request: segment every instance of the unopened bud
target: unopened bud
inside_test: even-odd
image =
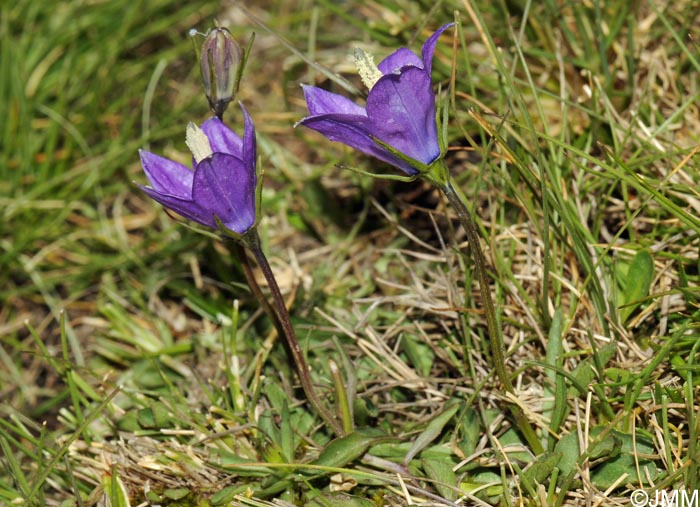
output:
[[[228,29],[218,27],[211,30],[207,35],[202,46],[202,50],[200,60],[202,77],[206,95],[211,109],[217,117],[221,118],[228,105],[236,96],[240,78],[237,74],[241,61],[241,50]]]

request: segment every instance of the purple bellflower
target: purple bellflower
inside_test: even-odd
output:
[[[260,192],[260,179],[256,169],[256,144],[254,126],[245,108],[241,105],[244,116],[244,134],[242,139],[216,117],[206,120],[200,128],[193,123],[188,124],[186,140],[193,155],[193,170],[179,163],[140,149],[141,163],[151,186],[139,186],[147,195],[167,208],[186,218],[208,227],[220,229],[234,237],[243,235],[255,225]]]
[[[450,23],[441,27],[423,44],[421,57],[405,47],[398,49],[375,66],[371,56],[360,50],[356,50],[355,59],[362,80],[369,89],[365,107],[361,107],[345,97],[312,86],[302,85],[310,114],[297,123],[319,132],[332,141],[338,141],[399,168],[410,176],[416,175],[440,157],[441,153],[437,130],[435,96],[432,90],[431,69],[434,50],[439,36],[454,23]]]

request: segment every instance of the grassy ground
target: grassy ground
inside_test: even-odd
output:
[[[700,119],[699,2],[512,2],[379,0],[341,3],[330,0],[248,2],[250,10],[269,30],[237,8],[208,1],[15,2],[0,5],[0,307],[0,504],[5,505],[308,505],[618,505],[665,493],[700,490],[697,395],[700,202],[698,162]],[[136,154],[141,146],[186,162],[185,124],[208,117],[188,28],[209,29],[217,20],[243,42],[253,30],[258,34],[240,94],[255,122],[266,179],[261,233],[319,388],[331,408],[338,405],[329,363],[334,360],[354,410],[355,433],[338,441],[308,406],[273,328],[248,290],[230,246],[199,235],[171,219],[131,183],[145,181]],[[382,57],[401,45],[417,50],[432,30],[456,17],[461,24],[439,40],[433,75],[449,113],[449,162],[478,219],[518,400],[538,434],[545,452],[535,452],[514,429],[507,397],[494,376],[479,293],[464,235],[447,203],[426,184],[374,180],[336,166],[342,164],[381,173],[394,171],[292,124],[305,114],[300,82],[342,90],[308,62],[313,61],[361,86],[349,57],[357,45]],[[227,119],[240,132],[241,117],[232,109]]]

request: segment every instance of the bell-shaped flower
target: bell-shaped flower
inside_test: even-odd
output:
[[[454,23],[441,26],[424,44],[421,57],[405,47],[398,49],[375,66],[370,56],[360,50],[356,51],[355,58],[359,73],[369,92],[364,108],[345,97],[305,84],[303,88],[310,115],[297,123],[319,132],[332,141],[338,141],[399,168],[409,175],[415,175],[441,156],[437,130],[435,96],[432,89],[431,70],[433,54],[439,36]]]
[[[234,237],[242,235],[255,225],[260,191],[260,179],[256,169],[256,144],[254,126],[245,108],[241,105],[244,117],[244,134],[242,139],[217,118],[207,119],[200,128],[190,122],[187,131],[187,144],[193,155],[193,170],[179,163],[140,149],[141,163],[151,186],[139,186],[147,195],[167,208],[186,218],[211,228],[223,230]]]

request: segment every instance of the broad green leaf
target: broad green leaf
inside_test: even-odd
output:
[[[168,428],[173,425],[173,416],[167,406],[160,402],[152,402],[149,407],[138,410],[137,415],[138,422],[141,428],[146,429],[157,429]]]
[[[355,496],[340,492],[335,492],[333,493],[326,493],[317,496],[305,503],[306,506],[313,507],[376,507],[377,504],[368,499]]]
[[[481,425],[478,413],[472,408],[468,408],[465,412],[459,424],[461,436],[461,441],[459,445],[462,451],[466,455],[470,455],[474,453],[480,437],[480,429]]]
[[[566,379],[554,369],[545,369],[549,381],[544,388],[543,417],[551,419],[550,428],[554,434],[558,433],[561,426],[569,410],[567,399]],[[563,326],[563,312],[561,308],[557,308],[553,317],[548,337],[546,359],[546,363],[558,369],[563,369],[564,355],[562,340]],[[555,441],[549,437],[549,449],[553,448]]]
[[[525,470],[524,475],[530,481],[536,484],[543,484],[545,480],[552,476],[553,469],[558,465],[562,458],[562,452],[547,452],[537,458],[537,460]]]
[[[229,505],[234,498],[240,491],[241,487],[239,486],[229,486],[225,488],[212,495],[210,499],[211,505],[215,507]]]
[[[638,307],[642,299],[648,296],[654,274],[654,262],[650,253],[645,250],[640,250],[633,258],[630,264],[628,272],[625,278],[622,296],[622,307],[620,310],[620,315],[622,322],[626,322],[630,316]]]
[[[596,360],[592,357],[588,357],[578,364],[572,373],[581,386],[589,386],[596,377],[597,376],[596,367]],[[601,348],[597,351],[599,363],[604,366],[612,359],[617,349],[616,343],[611,342]],[[573,386],[569,390],[569,396],[576,396],[580,394]]]
[[[635,436],[617,431],[612,431],[614,437],[618,443],[610,458],[604,461],[599,465],[594,467],[591,476],[593,484],[601,490],[607,489],[624,474],[628,474],[630,477],[637,478],[639,472],[642,482],[647,485],[659,476],[659,470],[652,460],[642,457],[655,455],[656,451],[650,439],[639,434]],[[594,430],[592,435],[598,432]]]
[[[335,467],[342,467],[365,454],[370,446],[386,438],[383,432],[377,431],[364,430],[362,431],[357,431],[348,435],[335,439],[324,448],[319,457],[313,464],[318,466]]]
[[[403,463],[407,466],[410,462],[420,451],[426,447],[441,434],[445,426],[454,416],[461,406],[456,403],[446,409],[440,414],[430,421],[424,431],[418,435],[411,448],[404,458]]]
[[[634,436],[615,430],[610,431],[602,440],[596,442],[596,436],[603,432],[605,428],[597,427],[591,431],[591,445],[588,450],[588,456],[592,469],[591,477],[594,485],[602,490],[607,489],[625,473],[634,478],[638,478],[638,464],[642,482],[648,484],[659,476],[659,471],[654,462],[642,456],[654,456],[655,450],[649,439],[639,434]],[[580,459],[581,453],[577,436],[574,432],[561,437],[555,449],[561,453],[562,457],[558,465],[563,477],[575,470],[576,464]]]
[[[617,383],[628,383],[635,380],[635,375],[632,371],[625,369],[615,367],[605,368],[605,377],[612,382]]]
[[[525,441],[517,431],[512,428],[504,432],[498,439],[501,446],[508,456],[509,460],[517,460],[523,463],[530,463],[533,458],[531,453],[527,451],[528,447]]]
[[[620,455],[622,444],[622,440],[613,432],[608,433],[602,440],[598,441],[594,436],[595,433],[599,433],[599,431],[594,431],[592,434],[593,440],[588,449],[588,453],[589,461],[594,465],[596,462],[605,461],[610,458],[614,458]]]
[[[423,469],[428,477],[434,481],[434,485],[438,492],[445,498],[452,501],[457,499],[459,495],[455,488],[457,484],[457,477],[453,470],[453,463],[449,460],[429,458],[422,458],[421,461]]]
[[[578,459],[580,455],[580,448],[578,440],[578,435],[575,433],[567,433],[560,438],[555,447],[555,452],[561,453],[561,458],[558,463],[558,467],[561,473],[559,477],[564,477],[574,471]]]
[[[280,448],[282,455],[286,462],[292,462],[294,458],[294,451],[295,447],[294,440],[294,431],[292,424],[290,413],[287,401],[285,400],[282,406],[280,421]]]
[[[172,489],[166,489],[163,493],[164,497],[170,500],[182,500],[190,494],[190,490],[186,488],[174,488]]]
[[[467,493],[474,494],[478,497],[485,500],[490,503],[496,505],[498,501],[502,500],[505,492],[501,477],[497,474],[489,470],[484,470],[467,475],[460,484],[460,489]]]
[[[434,359],[434,354],[431,348],[424,343],[419,342],[415,337],[405,333],[402,338],[403,349],[407,356],[411,364],[416,370],[420,376],[425,377],[429,376]]]

